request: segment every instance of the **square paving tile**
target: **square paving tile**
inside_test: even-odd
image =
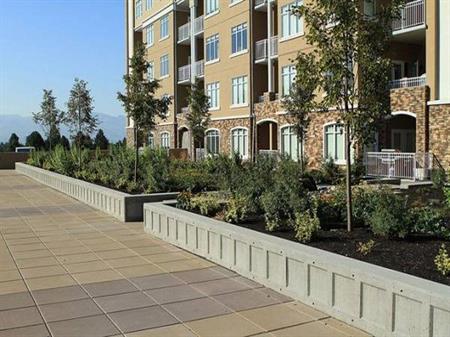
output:
[[[67,275],[61,275],[45,277],[29,279],[25,280],[28,286],[31,290],[36,290],[53,288],[69,286],[77,284],[72,277],[66,274]]]
[[[96,271],[95,271],[80,273],[73,274],[73,277],[80,283],[86,284],[87,283],[92,283],[99,282],[116,280],[124,278],[120,274],[115,271],[111,269],[106,269],[108,270]]]
[[[47,249],[42,249],[40,250],[35,250],[31,251],[19,252],[14,253],[14,257],[17,259],[37,258],[42,257],[49,257],[53,255],[51,251]]]
[[[115,249],[117,250],[103,251],[97,252],[98,256],[104,259],[112,259],[123,258],[133,256],[137,256],[137,254],[131,250],[129,249]]]
[[[16,269],[13,269],[5,271],[0,271],[0,282],[11,281],[15,280],[19,280],[22,278],[18,270]]]
[[[22,274],[24,278],[33,278],[50,276],[67,274],[66,273],[66,271],[62,266],[58,265],[51,265],[53,266],[48,266],[32,268],[25,268],[21,270]]]
[[[231,313],[231,310],[213,300],[209,298],[202,298],[186,301],[173,303],[164,305],[164,307],[172,313],[176,317],[181,321],[186,322],[188,321],[201,319]]]
[[[26,326],[35,325],[43,323],[43,321],[40,314],[36,307],[29,307],[25,308],[15,309],[0,311],[0,323],[1,329],[8,329]]]
[[[154,300],[153,300],[142,292],[131,292],[133,293],[128,293],[95,298],[95,300],[100,307],[106,312],[113,312],[126,310],[151,306],[156,304]]]
[[[313,336],[328,337],[354,337],[352,336],[346,335],[333,328],[327,326],[319,321],[313,321],[315,322],[307,323],[271,332],[274,336],[279,337],[309,337]]]
[[[75,247],[68,247],[52,248],[51,250],[55,255],[60,256],[76,254],[90,253],[90,249],[86,247],[82,246],[77,246]]]
[[[40,257],[36,258],[18,259],[17,258],[16,262],[19,268],[30,268],[42,266],[58,265],[59,264],[58,260],[54,257]]]
[[[74,319],[63,321],[53,322],[49,323],[49,327],[51,332],[54,337],[102,337],[109,336],[120,333],[117,329],[105,315],[94,316]]]
[[[126,277],[130,278],[151,275],[160,274],[164,273],[164,271],[156,266],[150,264],[146,264],[146,265],[117,268],[118,273],[119,272]]]
[[[155,263],[168,262],[173,261],[184,260],[189,259],[194,257],[190,254],[185,252],[170,252],[168,253],[146,255],[145,258]]]
[[[214,280],[198,283],[191,284],[194,288],[210,296],[244,290],[251,289],[251,287],[245,283],[239,280],[241,278],[230,278],[228,279],[224,279]]]
[[[184,282],[176,278],[168,273],[160,274],[154,275],[135,278],[132,279],[132,282],[136,284],[139,288],[145,290],[161,288],[175,286],[184,284]]]
[[[0,295],[13,293],[24,292],[28,291],[28,290],[25,284],[22,280],[16,280],[12,281],[0,282]]]
[[[258,289],[251,289],[253,290],[248,290],[214,296],[215,299],[236,311],[239,311],[256,308],[280,303],[280,300],[270,294],[263,292]]]
[[[147,265],[150,263],[143,258],[139,256],[132,256],[128,257],[115,259],[111,259],[105,260],[107,264],[114,268],[126,267],[131,266],[143,265]]]
[[[91,271],[95,271],[109,269],[110,267],[104,262],[100,260],[94,260],[96,261],[83,262],[71,264],[66,264],[65,266],[70,273],[79,273]]]
[[[133,333],[127,334],[127,337],[199,337],[193,333],[187,328],[182,324],[177,324],[158,328],[138,331]]]
[[[178,323],[178,320],[176,319],[160,307],[158,306],[153,306],[151,307],[131,310],[118,312],[110,314],[111,319],[117,324],[122,331],[126,333],[131,332],[147,329],[170,325]]]
[[[174,276],[183,280],[187,283],[191,283],[202,282],[213,280],[222,279],[226,277],[225,275],[219,272],[218,272],[211,268],[207,268],[205,269],[199,269],[187,271],[177,272],[173,273]]]
[[[97,297],[111,295],[124,293],[133,292],[139,290],[131,283],[125,279],[120,279],[122,280],[117,280],[101,282],[88,284],[84,285],[84,287],[89,294],[93,297]]]
[[[26,307],[33,306],[35,305],[33,300],[32,298],[28,292],[19,292],[21,293],[16,293],[10,294],[0,295],[0,310],[4,310],[20,308]]]
[[[189,285],[179,285],[179,286],[160,288],[151,290],[147,290],[146,293],[152,297],[160,304],[164,304],[168,303],[184,301],[189,300],[205,297],[205,294],[202,293]]]
[[[33,291],[33,295],[36,301],[40,305],[61,302],[73,301],[74,300],[84,299],[90,297],[86,293],[81,287],[77,285],[72,286],[47,289]]]
[[[0,337],[49,337],[50,335],[47,329],[44,324],[30,326],[18,328],[5,330],[1,330],[0,333]]]
[[[103,313],[98,307],[93,300],[89,299],[83,299],[79,300],[66,302],[52,303],[54,304],[39,305],[44,319],[48,322],[59,321],[76,318],[91,316],[97,315]]]
[[[190,322],[186,324],[196,333],[200,336],[229,337],[229,336],[240,337],[249,336],[266,331],[251,322],[243,318],[237,314],[230,314],[211,318],[209,318]]]
[[[70,264],[93,261],[100,260],[94,253],[83,253],[79,254],[67,255],[57,256],[58,261],[59,260],[61,264]]]

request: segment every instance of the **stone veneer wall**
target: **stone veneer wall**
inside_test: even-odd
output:
[[[248,153],[250,156],[251,147],[250,149],[251,133],[250,127],[251,128],[250,118],[237,118],[235,119],[215,120],[211,120],[210,125],[209,123],[209,128],[214,128],[219,129],[220,135],[220,139],[219,143],[220,149],[220,153],[227,154],[231,153],[231,129],[238,127],[243,127],[248,129]]]
[[[132,127],[127,127],[126,130],[126,136],[127,146],[130,147],[134,147],[135,143],[135,139],[134,128]]]
[[[161,137],[160,137],[162,132],[169,132],[170,136],[170,148],[176,148],[177,141],[176,126],[175,124],[161,124],[156,126],[154,132],[153,130],[155,146],[160,146],[161,142]]]
[[[450,104],[444,104],[440,105],[429,105],[429,128],[430,150],[436,157],[445,170],[450,171]]]
[[[391,108],[392,112],[398,112],[400,111],[416,113],[416,152],[426,152],[429,150],[428,145],[429,141],[428,136],[428,120],[427,105],[430,95],[429,87],[423,86],[424,87],[401,88],[391,90]]]

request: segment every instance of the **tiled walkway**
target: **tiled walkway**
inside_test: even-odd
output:
[[[289,336],[321,337],[368,336],[363,333],[323,314],[196,256],[160,241],[144,233],[142,223],[123,223],[13,171],[0,171],[0,336],[36,337],[51,336],[77,337],[110,336],[184,336]]]

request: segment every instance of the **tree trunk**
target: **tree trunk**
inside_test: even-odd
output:
[[[353,229],[352,204],[351,176],[351,152],[350,131],[350,127],[348,123],[346,123],[345,128],[345,151],[347,168],[346,169],[346,184],[347,206],[347,229],[350,233]]]
[[[135,158],[134,175],[134,181],[135,185],[137,183],[138,165],[139,156],[138,141],[138,129],[136,125],[135,126],[135,131],[134,129],[135,135]]]
[[[298,160],[300,160],[301,168],[301,172],[303,175],[304,171],[304,157],[303,140],[303,136],[300,136],[300,138],[297,134],[297,143],[298,141],[297,148],[297,154]]]

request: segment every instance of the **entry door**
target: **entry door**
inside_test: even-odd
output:
[[[189,135],[187,131],[183,131],[181,134],[181,148],[190,150],[189,141]]]
[[[398,129],[394,129],[393,131],[392,129],[392,146],[393,148],[402,152],[414,153],[415,152],[416,142],[416,137],[415,130]]]

